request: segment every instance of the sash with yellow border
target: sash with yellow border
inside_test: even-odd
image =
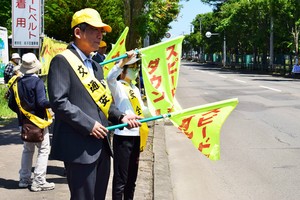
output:
[[[19,81],[14,81],[13,85],[12,86],[13,89],[16,102],[20,110],[26,117],[28,119],[37,126],[42,129],[43,129],[49,126],[52,122],[52,117],[48,109],[44,109],[46,110],[47,120],[40,118],[22,108],[18,92],[18,88],[17,83]]]
[[[105,80],[101,80],[101,82],[89,73],[89,71],[87,68],[79,58],[72,52],[68,49],[64,51],[60,53],[60,54],[64,56],[69,63],[81,82],[97,105],[102,111],[108,119],[108,113],[110,106],[112,102],[112,97],[108,88],[107,84]]]
[[[9,89],[17,79],[17,78],[21,76],[21,74],[16,75],[12,76],[10,80],[8,81],[7,86]]]
[[[130,101],[134,111],[136,115],[143,117],[144,117],[141,107],[140,103],[134,92],[132,88],[128,83],[124,82],[122,82],[123,85],[125,89]],[[142,152],[144,149],[146,145],[148,135],[149,131],[147,124],[148,123],[142,123],[141,127],[139,127],[140,137],[140,151]]]
[[[16,81],[18,77],[22,76],[22,74],[17,74],[13,76],[12,76],[10,80],[8,81],[7,86],[8,88],[6,92],[5,93],[4,98],[7,99],[9,98],[10,93],[10,89],[15,81]]]

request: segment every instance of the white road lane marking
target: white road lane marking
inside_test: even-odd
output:
[[[247,82],[242,80],[236,79],[234,79],[234,81],[243,83],[247,83]]]
[[[268,89],[273,91],[282,92],[281,90],[269,87],[265,86],[259,86],[262,88]]]

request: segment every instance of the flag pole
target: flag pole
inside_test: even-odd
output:
[[[104,61],[100,63],[98,63],[102,66],[112,62],[120,60],[124,58],[128,57],[128,55],[126,53],[118,57],[114,58],[110,60]],[[136,54],[139,54],[139,50],[137,49],[135,50],[134,50]]]
[[[164,118],[168,118],[172,115],[170,114],[165,114],[163,115],[155,116],[147,118],[145,118],[138,120],[137,121],[141,123],[152,121]],[[115,125],[107,127],[106,127],[109,131],[117,129],[126,127],[127,125],[128,127],[128,123],[125,123],[121,124]]]
[[[188,113],[196,109],[197,110],[206,110],[207,108],[212,109],[220,108],[221,107],[229,103],[235,103],[235,107],[238,102],[238,98],[231,98],[233,99],[229,99],[217,102],[206,104],[194,107],[187,108],[182,110],[171,112],[173,113],[162,114],[164,115],[155,116],[148,118],[144,118],[140,120],[136,120],[142,123],[159,119],[164,118],[170,118],[171,116],[175,117],[174,116],[185,113]],[[123,123],[125,124],[120,124],[107,127],[105,127],[109,130],[112,130],[120,128],[124,128],[124,127],[128,126],[128,123]]]
[[[98,63],[102,66],[112,62],[120,60],[127,57],[128,56],[126,53],[118,57],[114,58],[110,60],[104,61],[100,63]],[[153,47],[159,45],[160,43],[157,44],[146,47],[143,48],[139,50],[137,49],[134,50],[136,54],[139,54],[141,51],[142,50],[146,48]],[[184,37],[185,36],[179,36],[178,38]],[[171,40],[176,40],[177,38],[175,38]],[[161,43],[165,43],[166,42],[161,42]],[[165,41],[167,42],[169,41]]]

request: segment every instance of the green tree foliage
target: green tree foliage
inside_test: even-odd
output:
[[[108,24],[112,27],[113,31],[105,36],[103,40],[107,41],[109,43],[114,43],[118,38],[120,33],[124,30],[125,26],[123,21],[122,12],[123,7],[121,1],[115,0],[107,0],[103,1],[93,0],[78,1],[68,0],[46,0],[45,5],[45,34],[50,37],[60,40],[68,42],[71,38],[71,22],[73,14],[77,11],[84,8],[90,7],[98,10],[103,22]]]
[[[222,52],[222,47],[223,35],[226,34],[227,48],[228,53],[235,54],[252,54],[254,55],[263,54],[265,59],[269,53],[270,43],[270,28],[271,24],[270,22],[272,18],[274,23],[273,27],[274,39],[274,54],[288,54],[294,51],[297,56],[298,54],[299,46],[300,14],[300,0],[238,0],[216,1],[203,0],[201,1],[213,5],[219,3],[213,13],[209,13],[196,16],[193,22],[196,32],[191,34],[199,34],[199,19],[202,18],[202,33],[197,42],[195,50],[199,50],[199,46],[205,46],[206,52]],[[218,36],[212,36],[210,40],[204,37],[206,31],[214,32],[221,34]]]
[[[149,32],[151,43],[157,43],[162,39],[169,28],[170,28],[168,24],[176,18],[179,12],[178,0],[149,0],[145,1],[123,0],[104,0],[102,1],[94,0],[76,1],[68,0],[46,0],[45,13],[45,34],[56,39],[65,41],[69,41],[71,33],[70,26],[71,18],[74,12],[83,8],[88,7],[94,8],[99,11],[103,21],[112,27],[113,31],[105,36],[104,40],[109,43],[114,43],[127,25],[129,28],[126,45],[128,49],[138,48],[142,46],[142,40],[146,35]]]
[[[178,4],[179,0],[142,0],[138,1],[132,0],[76,0],[44,0],[44,34],[49,37],[67,42],[71,41],[71,30],[70,26],[72,17],[75,12],[86,7],[90,7],[98,10],[104,22],[108,24],[112,27],[113,31],[105,36],[104,39],[107,43],[115,43],[118,38],[126,26],[128,26],[130,31],[128,35],[128,40],[126,44],[127,49],[138,48],[142,46],[142,39],[148,34],[150,37],[151,44],[159,42],[170,28],[169,24],[177,17],[180,8]],[[11,1],[5,0],[0,0],[2,9],[0,15],[0,26],[6,27],[11,34]]]
[[[228,0],[200,0],[204,3],[207,3],[212,5],[216,4],[220,4],[225,2]]]
[[[171,27],[168,25],[175,19],[176,19],[179,13],[180,9],[179,0],[167,0],[169,1],[161,0],[151,0],[153,1],[148,1],[148,11],[146,12],[147,18],[147,24],[148,26],[146,30],[149,32],[150,40],[150,44],[154,44],[161,41],[162,37],[163,39],[165,34]]]
[[[127,47],[130,49],[138,47],[142,47],[142,40],[147,34],[150,38],[150,44],[154,44],[160,42],[162,38],[164,38],[166,32],[171,28],[169,25],[174,19],[176,19],[179,12],[180,11],[179,0],[147,0],[141,1],[127,0],[123,0],[124,5],[125,9],[124,14],[125,12],[125,24],[130,27],[127,41],[128,43]]]
[[[295,51],[295,55],[298,56],[299,54],[299,42],[300,22],[300,1],[298,0],[282,0],[280,1],[280,5],[278,7],[278,2],[274,0],[271,1],[277,6],[277,11],[283,14],[277,17],[278,23],[277,23],[282,34],[283,30],[287,38],[292,38],[292,40],[288,40],[282,44],[289,47]],[[280,38],[283,39],[285,38]]]
[[[222,45],[223,39],[222,35],[218,32],[217,31],[217,29],[220,19],[215,13],[208,13],[206,14],[198,15],[192,24],[195,26],[196,34],[200,34],[200,30],[199,23],[201,18],[201,20],[202,29],[201,32],[200,43],[203,48],[204,53],[205,52],[222,52]],[[218,33],[220,35],[215,35],[209,38],[206,37],[205,34],[207,31],[214,33]]]
[[[1,9],[0,16],[0,26],[5,27],[8,29],[8,34],[11,34],[11,26],[12,28],[11,19],[11,11],[12,13],[11,6],[11,1],[5,0],[0,0]]]
[[[229,0],[201,0],[202,2],[210,5],[215,7],[216,10],[220,10],[219,9],[224,3],[228,1]]]

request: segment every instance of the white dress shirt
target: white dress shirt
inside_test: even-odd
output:
[[[72,45],[75,49],[79,55],[84,64],[88,69],[89,70],[90,74],[94,76],[94,73],[92,63],[92,58],[91,54],[88,58],[73,42]]]

